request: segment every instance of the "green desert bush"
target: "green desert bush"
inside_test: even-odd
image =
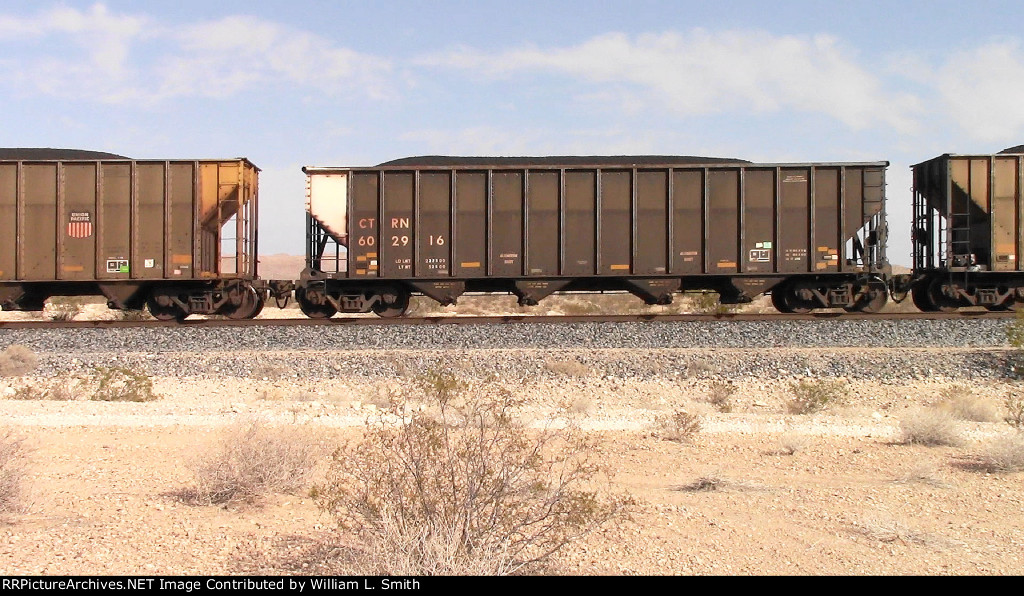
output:
[[[103,367],[94,367],[90,377],[89,382],[93,387],[90,399],[94,401],[146,402],[158,399],[158,395],[154,392],[152,378],[144,371],[125,366]]]
[[[62,380],[49,380],[29,383],[17,388],[12,398],[16,400],[36,400],[69,401],[76,399],[75,394],[70,387],[68,383]]]
[[[847,383],[838,380],[818,379],[802,379],[790,385],[790,391],[793,397],[786,403],[786,411],[791,414],[810,414],[819,412],[833,405],[842,403],[847,399],[849,391]]]

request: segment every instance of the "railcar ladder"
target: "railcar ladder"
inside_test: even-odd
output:
[[[973,263],[970,237],[971,227],[970,200],[966,199],[964,203],[965,212],[955,211],[956,205],[951,205],[949,231],[950,266],[957,267],[970,267]]]

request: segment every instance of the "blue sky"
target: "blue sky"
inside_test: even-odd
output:
[[[890,261],[909,263],[909,165],[943,153],[990,153],[1024,142],[1024,2],[686,2],[485,2],[285,2],[179,0],[175,2],[6,2],[0,5],[0,132],[4,146],[68,147],[109,151],[138,158],[248,157],[261,167],[261,253],[303,251],[303,165],[369,165],[408,155],[682,154],[737,157],[764,162],[889,160]]]

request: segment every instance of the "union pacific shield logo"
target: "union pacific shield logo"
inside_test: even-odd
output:
[[[92,235],[91,213],[87,212],[71,212],[67,229],[67,235],[71,238],[86,238]]]

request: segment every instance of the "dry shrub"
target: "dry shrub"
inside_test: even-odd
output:
[[[688,364],[686,374],[687,377],[697,377],[715,374],[720,370],[713,364],[703,360],[698,360]]]
[[[386,409],[401,402],[402,396],[400,390],[393,386],[389,385],[378,385],[373,392],[367,395],[365,399],[365,403],[370,404],[377,408]]]
[[[29,373],[37,367],[38,363],[38,358],[30,349],[22,345],[16,344],[9,346],[0,353],[0,376],[21,376]]]
[[[949,486],[938,477],[938,473],[935,464],[922,463],[915,466],[898,478],[893,481],[902,484],[924,484],[939,487]]]
[[[557,375],[581,378],[592,376],[592,370],[586,365],[576,360],[549,360],[545,360],[544,367],[545,369]]]
[[[726,413],[732,412],[733,408],[732,397],[737,390],[736,386],[725,382],[715,382],[710,387],[706,397],[706,401],[716,408],[719,412]]]
[[[1016,433],[1014,435],[1001,437],[992,443],[976,458],[980,469],[991,472],[1019,472],[1024,471],[1024,434]]]
[[[196,487],[186,495],[191,502],[202,504],[257,504],[270,493],[291,493],[304,487],[312,474],[320,454],[319,447],[298,429],[268,427],[256,421],[227,428],[217,449],[203,458],[193,461],[191,467],[196,480]]]
[[[980,422],[993,422],[999,419],[997,406],[989,400],[973,394],[972,388],[962,385],[955,385],[943,389],[940,393],[940,402],[939,407],[948,411],[955,417],[959,419]]]
[[[290,376],[293,374],[290,368],[279,362],[259,362],[252,369],[250,376],[257,379],[268,380],[278,379],[286,376]]]
[[[126,321],[139,321],[151,320],[155,319],[145,310],[123,309],[118,311],[116,316],[119,320]]]
[[[64,401],[72,401],[77,398],[67,382],[60,380],[53,381],[43,381],[27,384],[19,387],[11,398],[17,400],[41,400]]]
[[[701,476],[687,484],[674,487],[674,490],[685,492],[735,492],[764,490],[764,486],[753,482],[725,477],[717,472],[713,472]]]
[[[793,431],[788,431],[779,436],[778,442],[779,446],[778,453],[786,455],[793,455],[800,451],[804,450],[810,443],[810,439],[807,435],[798,433]]]
[[[859,521],[856,525],[858,532],[873,540],[886,543],[899,542],[906,544],[926,545],[934,542],[927,534],[911,528],[902,522],[887,516],[882,516]]]
[[[902,442],[908,444],[918,444],[930,446],[954,446],[959,445],[961,441],[960,432],[955,418],[947,411],[936,408],[919,408],[908,411],[900,420],[901,438]]]
[[[676,442],[689,442],[701,429],[701,417],[680,408],[669,415],[658,418],[655,422],[655,435],[663,439]]]
[[[1005,406],[1007,414],[1004,419],[1007,423],[1018,430],[1024,431],[1024,395],[1016,393],[1012,393],[1005,399]]]
[[[66,322],[74,320],[76,316],[82,312],[82,306],[77,304],[67,303],[52,303],[46,307],[47,314],[51,320],[61,322]]]
[[[521,401],[486,384],[465,382],[448,372],[432,371],[417,379],[416,390],[432,407],[408,415],[398,406],[369,420],[363,440],[347,444],[335,453],[326,483],[314,491],[322,508],[336,518],[340,528],[354,531],[362,544],[361,556],[353,565],[359,573],[402,575],[502,575],[542,568],[557,551],[622,513],[628,500],[600,497],[593,487],[600,471],[588,458],[595,447],[573,430],[529,431],[512,416]]]
[[[838,380],[816,379],[802,379],[791,384],[790,390],[794,397],[786,403],[787,412],[791,414],[810,414],[819,412],[830,406],[844,402],[848,396],[849,390],[847,383]]]
[[[10,430],[0,431],[0,513],[18,512],[23,506],[25,471],[25,465],[27,457],[27,450],[24,444],[24,439],[14,436]]]
[[[573,414],[581,416],[586,416],[592,413],[596,409],[596,405],[593,399],[587,396],[582,396],[573,400],[568,409]]]
[[[689,492],[712,492],[722,490],[727,483],[722,477],[713,474],[700,477],[689,484],[678,487],[678,490]]]

